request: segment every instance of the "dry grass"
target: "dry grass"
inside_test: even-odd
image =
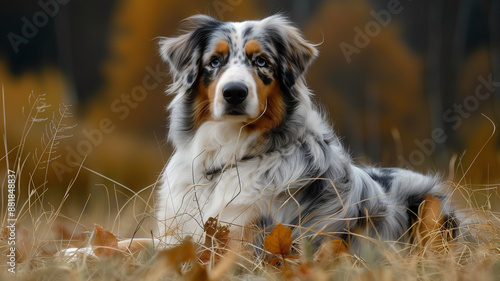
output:
[[[62,211],[73,185],[70,183],[59,205],[48,205],[44,196],[49,192],[50,182],[45,181],[40,186],[31,181],[17,182],[18,193],[26,192],[17,202],[17,216],[16,251],[17,259],[15,275],[7,271],[8,230],[4,227],[0,241],[0,250],[4,253],[0,257],[0,280],[12,280],[14,276],[19,280],[206,280],[430,280],[500,280],[500,216],[491,210],[491,203],[498,199],[494,185],[475,190],[487,194],[487,198],[481,204],[476,201],[476,194],[471,186],[455,186],[453,191],[465,198],[464,210],[471,223],[461,231],[467,235],[450,242],[445,242],[409,245],[403,252],[388,249],[380,241],[370,241],[362,258],[355,255],[334,252],[320,258],[313,252],[313,246],[306,240],[294,242],[297,258],[286,259],[279,267],[272,266],[267,260],[258,259],[246,251],[235,252],[228,249],[223,257],[219,256],[222,251],[208,248],[214,253],[202,262],[198,260],[200,253],[207,252],[207,245],[200,243],[189,244],[185,241],[175,248],[166,250],[151,242],[144,250],[131,253],[119,252],[109,257],[97,257],[90,251],[64,256],[60,251],[72,247],[89,247],[95,232],[92,225],[93,211],[83,208],[78,216],[71,217]],[[38,114],[48,109],[42,97],[34,97],[21,142],[16,148],[15,163],[8,163],[9,167],[13,167],[19,179],[24,172],[31,178],[37,173],[45,174],[51,161],[58,156],[55,152],[59,141],[67,136],[64,132],[72,126],[65,125],[65,120],[70,117],[66,106],[61,105],[51,119],[38,118]],[[154,212],[150,195],[154,186],[132,194],[127,199],[119,204],[117,215],[106,227],[115,230],[117,224],[126,225],[147,237],[151,228],[143,223],[143,219]],[[46,132],[42,137],[40,148],[28,154],[38,164],[34,171],[23,171],[23,164],[26,160],[22,152],[27,139],[34,139],[29,130],[34,126],[46,126]],[[3,227],[7,225],[7,215],[5,202],[2,206]],[[115,199],[116,193],[107,198],[108,204]],[[126,193],[128,188],[122,185],[117,187]],[[5,147],[6,156],[13,152]],[[6,182],[2,188],[5,199]]]

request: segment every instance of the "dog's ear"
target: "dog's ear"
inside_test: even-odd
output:
[[[318,54],[318,52],[314,45],[306,41],[299,30],[290,23],[290,21],[281,15],[274,15],[262,20],[263,25],[271,40],[274,44],[277,52],[280,57],[280,65],[284,82],[287,87],[291,88],[295,83],[298,78],[305,74],[309,66]]]
[[[160,52],[162,59],[168,63],[170,68],[170,73],[174,83],[180,86],[191,87],[196,80],[203,51],[206,47],[210,34],[221,22],[211,17],[203,15],[195,15],[184,20],[183,25],[184,34],[176,37],[165,38],[167,37],[160,38],[159,44],[160,48]]]

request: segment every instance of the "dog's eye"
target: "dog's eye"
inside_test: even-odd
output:
[[[267,60],[265,58],[261,57],[257,57],[255,60],[255,64],[259,67],[266,67],[267,65]]]
[[[221,61],[217,58],[213,58],[210,62],[210,66],[214,68],[218,68],[221,64]]]

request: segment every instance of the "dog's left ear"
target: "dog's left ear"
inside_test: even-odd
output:
[[[312,62],[318,56],[318,51],[313,44],[306,41],[299,30],[295,27],[284,17],[280,15],[274,15],[262,20],[263,25],[267,31],[274,44],[280,60],[282,74],[285,85],[290,88],[295,84],[296,80],[303,76]]]

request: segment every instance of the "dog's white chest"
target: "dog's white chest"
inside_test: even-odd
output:
[[[250,222],[255,214],[254,210],[260,207],[263,196],[263,188],[258,185],[258,179],[264,171],[255,166],[255,161],[249,161],[233,163],[237,152],[242,151],[247,143],[238,143],[237,134],[232,142],[227,135],[220,135],[220,132],[225,133],[223,129],[213,127],[199,130],[203,138],[193,140],[189,148],[179,149],[171,158],[164,172],[159,194],[158,216],[160,220],[160,234],[170,236],[165,240],[174,243],[186,236],[190,235],[197,239],[203,234],[203,226],[208,217],[215,217],[224,223],[236,226],[243,226]],[[215,136],[214,129],[219,129],[219,134]],[[248,141],[248,135],[243,140]]]

